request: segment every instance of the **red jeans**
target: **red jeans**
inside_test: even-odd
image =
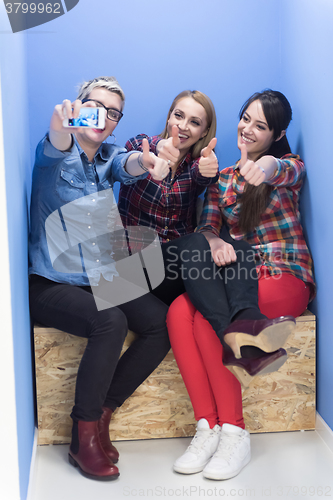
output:
[[[310,293],[309,285],[305,283],[301,280],[290,274],[285,273],[275,276],[267,275],[260,273],[258,283],[258,292],[259,306],[261,313],[271,319],[276,317],[290,315],[296,318],[302,314],[306,309],[309,301]]]
[[[174,354],[192,403],[196,420],[203,418],[207,419],[211,428],[216,424],[222,425],[227,423],[244,428],[241,385],[231,372],[222,364],[222,356],[223,348],[215,332],[209,322],[197,311],[188,298],[187,294],[182,294],[171,304],[167,317],[167,323],[170,340]],[[270,318],[286,315],[298,316],[306,309],[309,298],[309,287],[296,277],[284,273],[279,279],[269,276],[260,276],[259,281],[259,306],[262,313]]]
[[[230,423],[245,428],[242,412],[242,400],[241,385],[231,372],[222,364],[222,352],[223,348],[215,332],[210,324],[192,304],[186,293],[177,298],[170,306],[167,318],[168,332],[174,355],[188,392],[192,403],[196,420],[203,418],[207,419],[211,428],[216,424]]]

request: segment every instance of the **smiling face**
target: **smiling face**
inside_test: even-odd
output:
[[[260,100],[254,100],[245,111],[238,125],[238,148],[240,149],[241,144],[245,144],[247,151],[249,160],[256,161],[264,153],[268,150],[273,142],[274,131],[269,129],[262,107]]]
[[[172,133],[171,132],[173,124],[178,126],[180,143],[179,149],[184,157],[191,147],[203,137],[207,134],[207,115],[203,106],[197,102],[191,97],[184,97],[178,101],[170,115],[167,125],[168,136],[171,137]]]
[[[75,133],[76,138],[83,149],[86,147],[93,148],[97,150],[104,140],[112,134],[117,125],[117,122],[112,121],[106,117],[104,129],[93,129],[89,128],[85,129],[78,129]],[[104,88],[94,88],[89,95],[88,98],[98,101],[108,108],[110,107],[122,111],[123,105],[123,101],[119,95]],[[82,107],[89,107],[95,104],[88,102],[82,105]]]

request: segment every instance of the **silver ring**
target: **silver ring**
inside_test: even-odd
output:
[[[167,162],[168,167],[169,166],[171,162],[170,158]]]

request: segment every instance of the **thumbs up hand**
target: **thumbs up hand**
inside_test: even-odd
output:
[[[167,139],[163,140],[159,142],[157,147],[158,153],[158,157],[163,159],[167,161],[169,166],[171,167],[178,163],[180,155],[180,151],[178,148],[180,144],[180,140],[178,134],[178,127],[175,125],[173,125],[172,130],[172,136]]]
[[[257,186],[263,183],[266,179],[266,175],[265,170],[261,164],[261,160],[266,157],[263,157],[256,162],[248,159],[246,145],[242,143],[240,148],[241,152],[241,158],[239,164],[240,173],[248,183]]]
[[[143,139],[142,144],[142,163],[147,170],[154,179],[159,181],[164,179],[168,174],[170,170],[169,165],[167,161],[163,159],[158,157],[149,151],[149,144],[147,139]]]
[[[217,143],[217,139],[213,138],[206,147],[202,149],[200,158],[199,163],[199,171],[203,177],[215,177],[218,171],[218,161],[216,156],[213,150]]]

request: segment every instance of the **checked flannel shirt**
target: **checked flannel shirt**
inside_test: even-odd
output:
[[[189,152],[178,167],[173,180],[171,180],[171,171],[163,181],[156,181],[149,175],[144,179],[138,181],[135,186],[122,185],[120,190],[118,207],[124,226],[145,226],[155,229],[159,235],[161,242],[169,241],[190,233],[194,232],[197,223],[196,214],[197,198],[209,185],[217,181],[218,176],[211,178],[203,177],[199,171],[199,158],[193,160]],[[129,152],[135,150],[142,151],[142,138],[148,138],[151,152],[156,153],[156,145],[162,139],[158,136],[148,137],[143,133],[127,141],[125,147]]]
[[[252,232],[245,234],[241,232],[238,225],[242,194],[246,185],[246,181],[240,173],[238,162],[234,166],[223,169],[220,173],[218,182],[211,186],[207,190],[203,211],[197,230],[198,232],[209,231],[220,237],[222,225],[227,224],[231,237],[236,240],[245,239],[257,252],[257,271],[261,270],[262,266],[266,267],[270,275],[276,275],[284,272],[292,274],[311,286],[311,300],[315,293],[312,265],[312,259],[304,238],[300,221],[299,202],[299,195],[305,173],[304,162],[297,156],[289,154],[277,160],[277,168],[272,177],[265,182],[273,187],[266,211],[262,214],[260,224]]]

